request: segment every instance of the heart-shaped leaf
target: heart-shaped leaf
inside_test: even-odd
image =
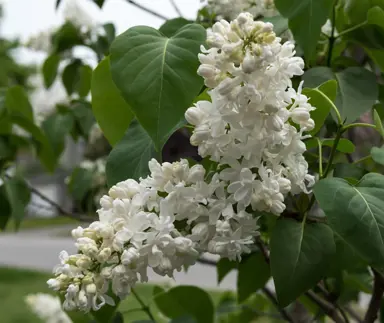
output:
[[[384,176],[380,174],[373,173],[369,173],[362,178],[355,187],[341,178],[329,178],[319,181],[314,188],[314,193],[319,204],[327,216],[329,224],[337,236],[354,249],[362,258],[372,265],[382,267],[384,266]]]
[[[145,131],[135,119],[129,127],[128,130],[122,140],[116,144],[108,157],[106,167],[107,182],[109,186],[111,186],[121,181],[131,178],[137,180],[141,177],[145,177],[149,173],[148,162],[153,158],[159,158],[159,154],[155,150],[151,139]]]
[[[286,218],[278,220],[271,237],[271,253],[270,257],[272,274],[275,284],[277,297],[281,306],[285,307],[297,298],[304,292],[315,285],[327,272],[330,260],[335,251],[335,245],[332,231],[327,225],[320,223],[305,224]]]
[[[115,145],[118,141],[122,139],[134,116],[129,106],[123,98],[120,92],[113,81],[110,69],[110,61],[108,57],[101,61],[93,73],[91,90],[92,94],[92,109],[100,127],[111,145]]]
[[[199,63],[197,55],[200,50],[200,45],[205,41],[206,35],[205,29],[201,26],[196,24],[190,24],[182,28],[171,38],[164,37],[162,33],[152,28],[140,26],[131,28],[116,38],[111,47],[111,70],[113,80],[122,93],[141,125],[149,134],[158,150],[160,150],[183,118],[185,112],[199,92],[204,82],[196,73]]]
[[[309,59],[313,56],[318,41],[320,37],[321,29],[329,16],[334,2],[333,0],[324,0],[320,1],[316,0],[275,0],[274,2],[279,12],[289,20],[289,27],[293,34],[296,41],[304,51],[305,56]]]
[[[305,86],[316,87],[325,82],[331,79],[336,79],[338,83],[337,95],[335,103],[344,121],[345,118],[347,124],[354,122],[357,119],[364,113],[372,108],[378,97],[378,88],[375,75],[373,73],[362,67],[350,67],[340,72],[333,73],[332,70],[326,67],[318,67],[308,70],[303,77]]]

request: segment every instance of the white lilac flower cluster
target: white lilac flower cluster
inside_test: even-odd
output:
[[[261,16],[266,17],[271,17],[279,14],[275,7],[273,0],[208,0],[208,6],[211,11],[215,13],[218,17],[223,18],[234,19],[242,12],[249,12],[255,17]]]
[[[209,252],[231,260],[240,260],[242,254],[251,252],[258,234],[257,217],[254,211],[269,211],[278,215],[285,209],[284,198],[289,193],[308,192],[307,187],[313,183],[313,177],[308,174],[308,166],[302,155],[304,151],[303,132],[315,126],[308,112],[313,110],[306,97],[292,88],[291,77],[303,73],[303,60],[294,56],[293,46],[289,43],[282,44],[273,32],[271,24],[253,21],[253,16],[246,12],[230,23],[223,20],[214,25],[208,36],[209,49],[202,48],[203,53],[198,56],[202,64],[197,72],[203,76],[213,102],[201,101],[186,112],[186,119],[195,127],[191,140],[192,144],[197,145],[201,156],[212,159],[213,172],[207,172],[202,165],[190,166],[187,160],[160,164],[154,159],[149,162],[150,175],[137,181],[131,179],[115,184],[100,201],[99,219],[87,228],[77,228],[71,233],[76,240],[77,254],[69,255],[64,251],[60,254],[61,264],[54,269],[56,277],[47,281],[50,287],[65,294],[64,309],[97,310],[106,303],[113,304],[113,300],[107,293],[110,288],[115,295],[121,298],[125,297],[138,281],[146,281],[148,267],[160,275],[173,277],[174,272],[194,264],[202,252]],[[290,121],[297,124],[300,130],[291,125]]]
[[[89,35],[91,42],[96,41],[98,36],[105,36],[105,31],[101,24],[94,16],[90,15],[84,7],[83,4],[85,5],[85,0],[66,0],[64,4],[62,12],[65,20],[71,22],[75,26],[80,29],[83,34]]]
[[[110,285],[114,294],[121,298],[126,297],[137,281],[147,281],[147,269],[150,268],[159,275],[173,277],[174,272],[194,264],[202,251],[209,251],[231,259],[239,259],[242,253],[250,251],[249,245],[253,243],[253,237],[258,234],[256,219],[244,210],[236,213],[232,204],[227,198],[224,188],[216,175],[209,182],[205,181],[205,169],[200,165],[189,167],[187,159],[179,162],[159,164],[156,160],[151,160],[149,164],[151,175],[137,182],[131,179],[119,183],[111,188],[108,195],[102,197],[100,201],[101,207],[98,211],[99,220],[84,229],[80,227],[72,231],[79,254],[69,255],[64,251],[60,254],[61,264],[55,268],[56,278],[47,281],[50,287],[65,294],[64,308],[68,310],[79,309],[86,311],[91,309],[97,310],[106,303],[113,304],[113,299],[106,294]]]
[[[90,15],[84,7],[87,1],[81,0],[66,0],[62,2],[62,15],[65,21],[72,23],[75,27],[79,29],[86,44],[97,40],[97,36],[105,36],[105,31],[101,23],[94,16]],[[25,46],[36,51],[42,51],[48,53],[52,50],[53,45],[52,42],[52,38],[58,29],[52,27],[34,35],[26,42]]]
[[[48,294],[40,293],[35,294],[29,294],[25,299],[25,301],[30,308],[37,317],[41,319],[45,323],[72,323],[72,321],[66,313],[62,310],[62,306],[60,298]]]
[[[294,56],[294,45],[288,41],[281,45],[281,39],[275,36],[272,24],[253,20],[253,16],[248,13],[243,13],[230,23],[224,20],[216,23],[208,34],[209,49],[202,48],[202,52],[199,56],[201,64],[197,73],[204,77],[206,86],[212,89],[209,93],[213,102],[203,101],[186,111],[186,120],[195,126],[190,142],[197,147],[201,157],[209,157],[225,167],[219,174],[220,179],[225,181],[232,198],[245,210],[250,204],[253,210],[271,212],[278,215],[285,210],[284,198],[289,193],[308,192],[307,187],[313,185],[314,177],[308,174],[308,165],[303,156],[306,147],[302,140],[307,137],[302,132],[314,129],[314,122],[310,117],[310,111],[315,110],[308,102],[308,98],[301,93],[302,82],[297,92],[292,87],[291,77],[303,74],[304,63],[302,59]],[[298,125],[298,131],[293,124]]]

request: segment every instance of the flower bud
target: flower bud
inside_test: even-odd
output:
[[[281,119],[281,118],[276,115],[271,115],[273,116],[269,116],[269,117],[267,120],[267,126],[275,131],[281,131],[283,128],[284,127],[284,123]]]
[[[97,290],[97,288],[95,284],[93,283],[86,286],[86,293],[91,294],[96,294]]]
[[[213,254],[218,254],[218,255],[226,253],[225,252],[225,245],[219,243],[213,240],[211,240],[208,244],[208,251]]]
[[[110,279],[112,275],[112,273],[113,267],[109,266],[107,267],[103,267],[100,273],[100,274],[103,278]]]
[[[49,287],[50,288],[56,291],[59,291],[61,287],[61,282],[57,279],[49,279],[47,282],[47,283]]]
[[[208,235],[209,230],[209,226],[208,223],[204,222],[203,222],[196,224],[192,229],[192,236],[200,240],[205,240]]]
[[[130,265],[136,262],[140,257],[140,255],[137,249],[132,247],[127,250],[124,250],[123,254],[121,256],[121,261],[123,265]]]
[[[190,183],[194,183],[205,180],[204,179],[205,173],[205,170],[203,166],[199,164],[198,164],[196,165],[195,165],[190,169],[187,181]]]
[[[100,203],[101,207],[108,210],[108,209],[112,208],[113,204],[112,205],[113,201],[113,199],[109,196],[105,195],[100,199]]]
[[[270,209],[270,211],[274,214],[279,215],[284,211],[286,207],[284,203],[283,202],[278,200],[274,200],[272,205]]]
[[[82,290],[79,292],[78,299],[78,305],[80,309],[86,309],[88,306],[88,301],[84,290]]]
[[[237,77],[235,78],[227,78],[223,80],[217,88],[220,94],[225,95],[229,94],[235,87],[241,84],[241,79]]]
[[[77,239],[83,236],[84,229],[80,226],[76,227],[78,228],[72,230],[71,233],[73,238],[76,239]]]
[[[80,268],[81,269],[87,269],[91,266],[92,262],[91,258],[87,256],[83,255],[76,261],[76,266]]]
[[[206,64],[201,64],[198,69],[197,74],[205,78],[214,78],[216,74],[214,66]]]
[[[109,248],[104,248],[104,249],[100,251],[97,257],[97,258],[100,263],[104,263],[108,260],[112,253],[112,250]]]
[[[291,111],[291,116],[292,120],[296,123],[300,123],[308,121],[310,118],[310,114],[308,110],[304,108],[298,107]]]
[[[247,52],[245,56],[242,64],[242,68],[245,73],[249,74],[255,71],[255,63],[256,61],[254,56],[248,51]]]
[[[291,181],[283,177],[279,177],[277,180],[279,185],[279,189],[282,194],[287,194],[291,189]]]

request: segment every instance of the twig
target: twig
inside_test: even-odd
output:
[[[305,294],[309,299],[322,309],[322,311],[334,321],[334,322],[339,323],[345,323],[344,319],[339,315],[335,306],[320,297],[315,293],[312,291],[307,291]]]
[[[170,0],[171,3],[174,9],[180,17],[183,17],[183,15],[180,9],[177,5],[175,1],[176,0]]]
[[[284,319],[292,323],[294,323],[294,321],[292,317],[288,314],[286,310],[280,307],[276,298],[272,291],[271,291],[266,287],[264,287],[263,290],[264,294],[269,298],[281,314]],[[201,258],[197,261],[200,263],[208,265],[216,266],[218,264],[214,261],[202,258]],[[268,259],[270,258],[268,257],[267,257]]]
[[[64,209],[58,204],[50,199],[28,183],[27,184],[28,188],[30,191],[41,199],[49,204],[58,211],[60,216],[63,216],[71,218],[79,221],[86,222],[91,222],[92,219],[88,216],[86,216],[82,214],[77,214],[67,211]],[[13,177],[5,173],[6,178],[10,179]]]
[[[338,298],[332,297],[329,293],[321,284],[318,284],[317,286],[322,294],[323,294],[325,298],[337,308],[343,317],[346,323],[349,323],[349,319],[347,315],[345,310],[338,304],[337,299]]]
[[[332,56],[334,45],[336,39],[334,35],[335,33],[335,24],[336,10],[335,8],[336,4],[334,4],[332,10],[332,21],[331,19],[332,27],[331,34],[329,38],[329,45],[327,61],[327,66],[330,67],[332,62]]]
[[[271,301],[279,311],[283,317],[284,318],[289,322],[293,323],[295,322],[285,309],[280,307],[276,298],[273,292],[266,287],[262,287],[264,288],[262,289],[264,293]]]
[[[353,309],[348,306],[345,306],[345,311],[355,320],[359,323],[362,323],[363,321],[361,317],[360,317],[358,313],[356,313]]]
[[[38,196],[38,197],[51,205],[59,212],[59,215],[68,217],[79,221],[86,222],[91,222],[91,217],[80,214],[77,214],[67,211],[60,206],[60,205],[53,201],[36,189],[28,184],[30,191],[34,194]]]
[[[384,288],[384,280],[382,276],[377,271],[373,270],[374,278],[374,283],[372,296],[369,305],[368,309],[364,318],[364,323],[372,323],[376,320],[378,316],[378,312],[380,308],[381,302],[382,296],[383,298]]]
[[[265,260],[269,265],[270,263],[268,251],[264,245],[263,242],[260,237],[257,237],[256,240],[256,244],[260,250]]]
[[[150,14],[151,14],[156,17],[164,20],[168,20],[168,18],[157,12],[152,10],[152,9],[146,7],[132,0],[126,0],[127,2],[144,11]]]
[[[321,298],[315,293],[312,291],[308,291],[304,294],[309,298],[315,303],[322,309],[324,313],[334,320],[337,323],[344,323],[344,320],[338,315],[337,310],[333,304],[329,303]],[[267,253],[268,252],[262,252],[263,255],[267,263],[269,263],[269,257]],[[258,243],[262,245],[262,249],[266,250],[266,248],[261,240],[259,238]]]
[[[145,304],[138,294],[136,292],[134,288],[132,288],[131,291],[133,295],[139,303],[141,305],[142,311],[144,311],[148,316],[151,320],[151,321],[156,322],[156,321],[153,315],[150,310],[149,306]]]

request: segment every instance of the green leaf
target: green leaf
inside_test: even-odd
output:
[[[281,218],[277,223],[272,233],[270,245],[271,249],[270,262],[271,260],[271,270],[276,289],[277,297],[281,306],[285,307],[297,298],[304,292],[315,285],[318,281],[324,277],[328,269],[330,259],[335,251],[335,247],[332,230],[326,225],[321,223],[304,224],[288,218]]]
[[[377,110],[378,106],[376,105],[375,104],[373,111],[373,118],[376,128],[376,129],[381,135],[383,139],[384,137],[384,128],[381,119]],[[379,105],[380,107],[380,104]]]
[[[99,63],[93,74],[91,90],[92,96],[92,104],[93,112],[105,136],[111,144],[112,146],[122,139],[125,133],[134,117],[129,106],[123,98],[113,81],[110,70],[110,65],[109,56]]]
[[[378,26],[384,29],[384,10],[379,7],[380,6],[375,6],[368,11],[367,16],[367,20],[369,24],[377,25]]]
[[[52,37],[52,40],[55,53],[59,53],[65,51],[74,47],[78,45],[83,45],[83,39],[80,30],[70,22],[66,22]]]
[[[95,123],[95,119],[92,110],[91,106],[88,102],[84,102],[80,101],[76,103],[75,103],[72,108],[72,112],[75,118],[77,124],[81,131],[83,136],[87,137],[90,131],[90,130]]]
[[[384,147],[379,148],[377,147],[373,147],[371,150],[372,159],[377,163],[381,165],[384,165]]]
[[[300,47],[302,48],[307,59],[311,59],[313,56],[318,42],[320,38],[321,28],[324,24],[329,16],[334,2],[333,0],[324,0],[320,1],[316,0],[275,0],[276,7],[281,14],[289,20],[289,27],[293,34],[295,39]]]
[[[338,144],[337,146],[337,150],[343,153],[353,153],[355,150],[355,146],[350,140],[343,138],[341,139],[340,139]],[[305,141],[306,146],[308,150],[313,148],[318,147],[318,143],[316,139],[317,138],[309,138],[311,139]],[[321,142],[323,146],[333,147],[335,139],[321,139]]]
[[[167,37],[171,37],[177,33],[180,29],[186,25],[193,23],[193,22],[184,18],[178,17],[178,18],[167,20],[159,29],[160,32]]]
[[[384,50],[382,49],[370,49],[366,47],[363,48],[377,66],[381,69],[382,72],[384,72]]]
[[[201,25],[191,24],[180,29],[177,34],[170,38],[163,37],[161,33],[153,28],[140,26],[131,28],[116,38],[111,47],[111,70],[113,80],[122,93],[141,125],[148,133],[154,142],[156,149],[160,150],[183,118],[185,112],[199,92],[203,84],[203,79],[196,74],[199,63],[197,56],[200,50],[200,45],[205,41],[206,35],[205,29]]]
[[[335,168],[332,176],[346,179],[351,182],[357,183],[367,172],[365,169],[353,164],[340,163],[335,165]]]
[[[82,65],[81,61],[77,59],[76,59],[66,66],[62,74],[62,81],[66,90],[67,94],[70,95],[75,92],[76,86],[79,82],[80,78],[80,69]]]
[[[233,261],[228,260],[230,259],[225,258],[221,258],[218,262],[216,267],[217,269],[218,284],[222,283],[221,282],[230,271],[237,268],[237,262]]]
[[[86,169],[79,167],[73,171],[69,184],[69,190],[76,201],[81,201],[91,189],[92,188],[93,180],[93,174],[92,170]]]
[[[352,270],[362,265],[362,260],[356,252],[347,244],[340,238],[336,234],[334,237],[335,241],[336,251],[330,263],[329,274],[333,275],[337,275],[340,271],[345,270]]]
[[[13,116],[11,119],[13,123],[14,123],[21,127],[32,135],[32,137],[36,140],[37,150],[37,154],[41,162],[48,171],[53,172],[55,168],[57,159],[54,151],[48,140],[42,130],[26,118],[19,116]]]
[[[58,157],[62,152],[64,148],[65,138],[71,131],[73,127],[74,123],[74,119],[72,114],[68,113],[64,114],[57,113],[50,116],[42,122],[42,128],[46,135],[48,140],[51,144],[55,153]]]
[[[13,86],[8,89],[6,93],[5,105],[7,108],[10,114],[22,116],[33,122],[34,119],[33,114],[33,110],[28,98],[28,96],[24,89],[20,86]]]
[[[102,8],[103,4],[104,4],[105,0],[92,0],[100,7],[98,8]]]
[[[91,88],[92,69],[90,66],[86,65],[82,65],[79,69],[79,79],[77,85],[76,83],[76,88],[77,92],[80,96],[81,97],[86,97],[88,94]]]
[[[350,185],[347,181],[337,178],[329,178],[319,181],[314,188],[314,193],[319,204],[327,216],[329,224],[335,233],[339,237],[347,244],[353,248],[359,256],[373,266],[384,266],[384,244],[383,240],[384,230],[384,203],[383,199],[384,189],[384,176],[379,174],[369,173],[363,177],[359,183],[355,186]]]
[[[27,184],[23,178],[16,176],[18,177],[13,177],[5,181],[5,189],[12,212],[11,216],[15,224],[16,231],[20,226],[21,222],[25,215],[25,208],[28,204],[30,200],[30,192],[29,188]]]
[[[307,70],[302,77],[304,81],[304,85],[309,88],[315,88],[326,82],[330,80],[334,80],[335,76],[333,72],[330,68],[322,66],[320,67],[315,67]]]
[[[346,124],[352,123],[365,112],[372,108],[376,101],[378,96],[378,88],[375,75],[371,72],[362,67],[350,67],[340,72],[334,74],[331,69],[324,67],[317,67],[309,70],[303,75],[304,83],[305,85],[311,87],[315,87],[330,79],[336,79],[338,83],[336,102],[336,106],[341,113],[342,119],[346,119]]]
[[[337,89],[337,82],[334,80],[330,80],[313,89],[304,88],[302,92],[309,98],[309,103],[317,109],[310,112],[312,118],[315,122],[315,128],[309,133],[314,136],[322,127],[327,117],[332,109],[336,97]]]
[[[51,86],[54,82],[56,78],[60,61],[61,57],[57,54],[52,54],[45,60],[42,67],[42,71],[44,79],[44,84],[47,89],[51,87]]]
[[[107,23],[103,25],[104,31],[105,29],[106,37],[107,39],[109,44],[111,44],[115,38],[116,36],[116,32],[114,24],[110,23]]]
[[[5,229],[8,222],[10,218],[12,213],[12,209],[8,199],[4,184],[0,186],[0,229],[3,230]]]
[[[121,181],[131,178],[137,180],[141,177],[144,177],[149,174],[148,162],[153,158],[159,159],[159,154],[157,153],[149,136],[137,121],[133,121],[129,127],[128,130],[122,140],[116,144],[108,157],[106,166],[107,182],[109,187],[110,187]]]
[[[169,290],[169,291],[154,298],[155,303],[161,312],[166,316],[172,319],[175,319],[187,315],[193,317],[199,323],[214,323],[214,307],[210,295],[200,288],[192,286],[179,286]]]
[[[271,277],[270,268],[260,251],[252,254],[248,257],[243,260],[239,265],[238,270],[237,288],[238,296],[238,302],[240,303],[245,301],[249,296],[265,286],[265,285]]]
[[[289,29],[288,24],[288,19],[287,19],[280,15],[276,15],[278,16],[269,17],[265,17],[261,20],[263,21],[272,23],[274,26],[274,31],[277,36],[279,36],[283,33]]]

